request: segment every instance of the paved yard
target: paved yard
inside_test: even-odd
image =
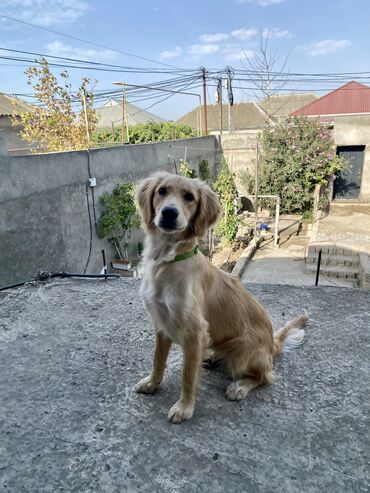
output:
[[[307,286],[315,286],[316,273],[312,273],[306,272],[305,255],[305,248],[304,244],[298,244],[299,238],[294,237],[290,240],[282,244],[279,248],[275,247],[272,240],[263,242],[245,268],[242,275],[242,280],[248,283]],[[319,279],[319,286],[353,287],[353,281],[346,279],[329,277],[321,273]]]
[[[0,297],[0,490],[6,492],[167,492],[368,492],[370,488],[369,395],[370,296],[368,292],[352,289],[254,285],[250,289],[266,307],[277,326],[306,309],[312,317],[304,345],[293,352],[281,356],[276,363],[277,385],[256,389],[243,403],[230,402],[224,397],[228,379],[221,371],[205,372],[195,414],[192,421],[177,425],[169,424],[165,415],[179,394],[181,354],[178,349],[173,351],[162,389],[154,396],[138,396],[132,390],[136,381],[146,374],[150,366],[153,343],[153,334],[138,295],[138,280],[103,281],[57,280],[42,286],[29,286]]]

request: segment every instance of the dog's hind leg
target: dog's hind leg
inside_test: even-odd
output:
[[[233,381],[228,387],[226,391],[226,395],[229,400],[237,401],[244,399],[251,390],[260,385],[259,381],[252,377],[249,377]]]
[[[259,348],[248,355],[236,354],[229,361],[229,370],[234,380],[228,387],[226,391],[226,395],[229,400],[241,400],[245,398],[249,392],[258,386],[274,382],[275,378],[272,370],[273,366],[273,359],[271,354],[270,354],[262,348]]]
[[[141,393],[149,394],[154,393],[159,386],[162,381],[165,368],[169,352],[172,342],[169,338],[159,331],[156,331],[156,342],[153,363],[153,368],[151,374],[147,377],[138,382],[135,387],[136,392]]]

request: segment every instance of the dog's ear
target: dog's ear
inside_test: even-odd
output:
[[[145,225],[148,229],[153,228],[153,223],[155,212],[153,205],[153,198],[156,188],[163,177],[163,174],[156,174],[139,182],[136,191],[136,198],[139,205],[142,218]]]
[[[202,184],[199,190],[199,201],[197,209],[193,219],[193,230],[196,236],[201,238],[205,235],[209,228],[215,224],[221,212],[221,207],[217,193],[213,192],[206,184]]]

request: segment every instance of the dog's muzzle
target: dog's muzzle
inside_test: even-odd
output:
[[[177,219],[179,214],[179,212],[177,208],[171,206],[167,206],[162,209],[161,217],[160,219],[159,226],[164,229],[167,230],[174,230],[178,229]]]

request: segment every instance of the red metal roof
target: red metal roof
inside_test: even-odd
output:
[[[293,112],[292,115],[304,115],[311,116],[332,115],[347,114],[370,113],[370,87],[355,81],[352,81]]]

